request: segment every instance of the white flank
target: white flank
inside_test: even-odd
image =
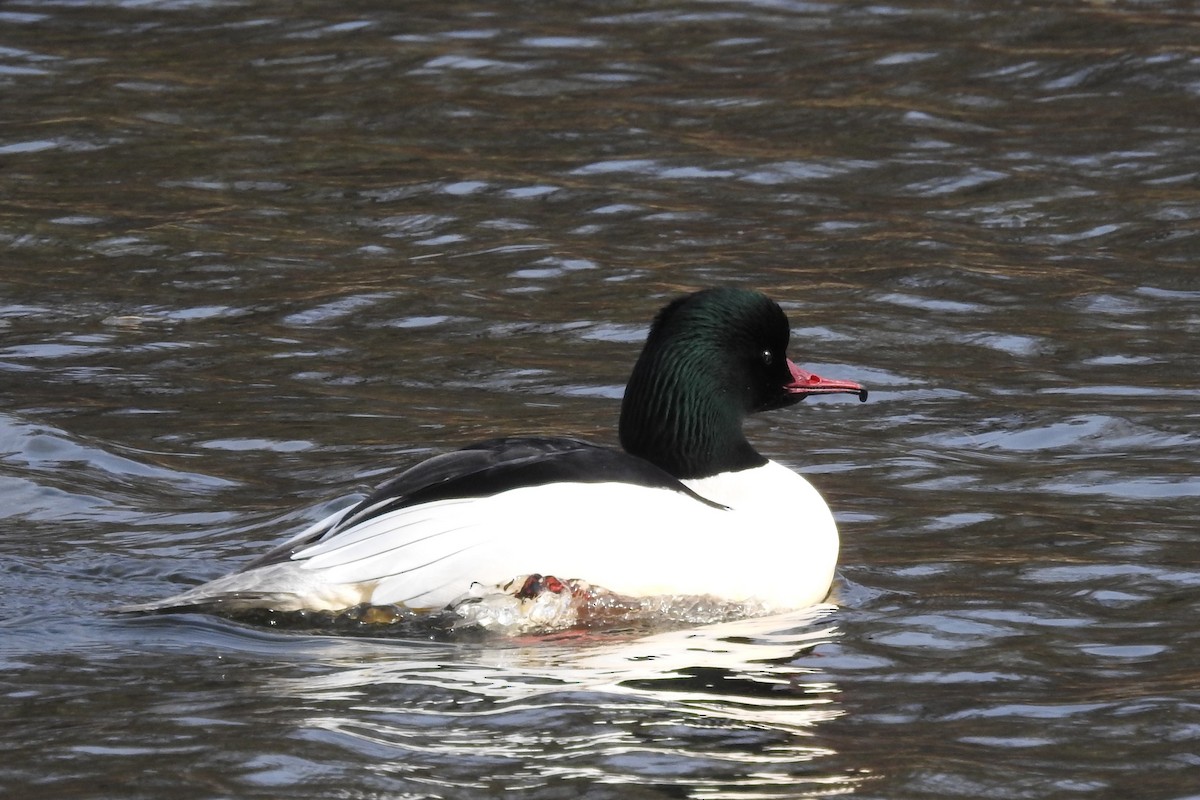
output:
[[[561,483],[510,490],[491,497],[433,502],[384,514],[297,552],[290,562],[257,568],[213,581],[172,600],[226,599],[270,597],[275,610],[335,610],[360,603],[400,605],[415,609],[440,609],[470,593],[473,583],[496,587],[519,575],[534,573],[581,580],[616,593],[633,597],[707,595],[735,602],[757,602],[771,609],[792,609],[819,603],[827,595],[837,560],[838,536],[831,512],[815,489],[796,473],[772,462],[762,467],[687,482],[695,492],[721,505],[717,508],[680,492],[621,483]]]

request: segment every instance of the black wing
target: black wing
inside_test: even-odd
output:
[[[484,441],[459,450],[432,457],[408,469],[381,485],[369,496],[348,510],[329,527],[318,529],[305,539],[289,541],[248,565],[247,569],[288,560],[295,552],[348,528],[401,508],[441,500],[491,496],[511,489],[560,482],[621,482],[682,492],[708,505],[717,505],[697,495],[668,472],[643,459],[618,450],[571,438],[510,437]]]

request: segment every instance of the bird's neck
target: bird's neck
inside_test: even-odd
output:
[[[680,370],[648,369],[640,361],[627,387],[620,415],[620,442],[626,451],[653,463],[677,478],[686,479],[702,478],[763,465],[767,461],[747,441],[742,431],[743,414],[736,400],[710,392],[699,376]]]

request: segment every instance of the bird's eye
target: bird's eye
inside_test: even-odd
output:
[[[769,349],[764,349],[760,355],[761,359],[766,366],[771,366],[774,361],[774,357],[772,353]]]

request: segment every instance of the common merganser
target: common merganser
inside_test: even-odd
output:
[[[240,571],[160,601],[125,608],[131,611],[340,611],[363,605],[441,611],[480,587],[503,587],[531,573],[579,580],[624,597],[703,596],[775,610],[802,608],[822,601],[830,590],[840,543],[833,516],[820,494],[799,474],[759,454],[746,440],[741,427],[747,414],[782,408],[816,394],[851,393],[865,401],[868,392],[856,382],[825,379],[799,369],[786,355],[791,330],[782,308],[759,292],[717,287],[675,299],[656,316],[620,406],[620,451],[569,438],[520,437],[495,439],[430,458],[386,482],[367,498],[318,522]]]

